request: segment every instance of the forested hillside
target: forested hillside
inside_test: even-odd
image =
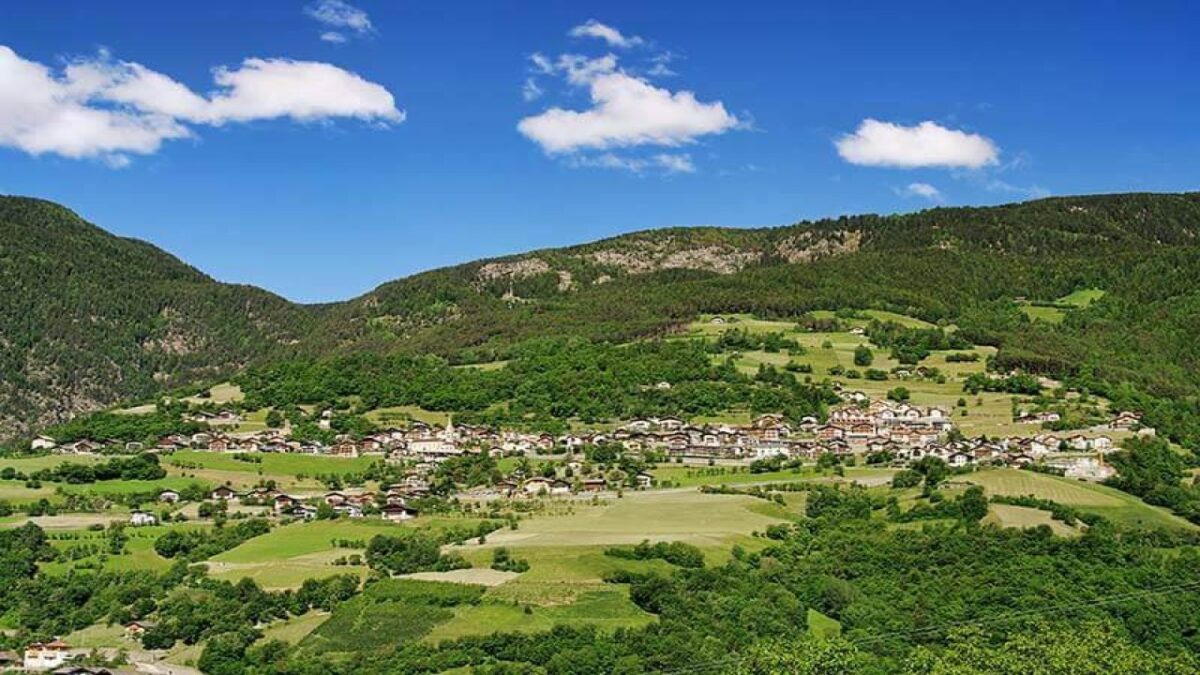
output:
[[[198,379],[221,376],[265,355],[280,353],[308,329],[309,313],[277,296],[254,287],[221,284],[148,243],[116,237],[88,223],[66,208],[38,199],[0,197],[0,437],[29,430],[32,426],[62,420],[74,414]]]
[[[855,216],[767,229],[676,228],[637,233],[571,248],[548,250],[439,269],[383,285],[355,300],[316,307],[297,306],[258,289],[217,283],[149,245],[112,237],[53,204],[30,199],[0,198],[0,302],[1,428],[8,433],[157,389],[217,377],[248,363],[280,360],[295,352],[315,359],[356,352],[438,354],[458,364],[507,358],[526,340],[550,335],[616,342],[670,333],[700,313],[745,312],[767,317],[795,316],[815,309],[880,308],[959,327],[973,342],[1001,347],[996,364],[1069,378],[1129,406],[1145,410],[1153,423],[1177,438],[1200,441],[1199,417],[1200,315],[1200,193],[1173,195],[1138,194],[1056,198],[990,208],[944,208],[893,216]],[[1049,301],[1085,287],[1104,290],[1102,300],[1067,312],[1062,323],[1031,321],[1014,300]]]

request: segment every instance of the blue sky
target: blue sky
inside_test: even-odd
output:
[[[909,211],[936,205],[1001,203],[1047,194],[1196,190],[1200,148],[1199,9],[1186,2],[893,3],[693,2],[688,3],[499,1],[329,0],[314,2],[40,2],[8,5],[1,27],[0,95],[0,193],[34,195],[62,202],[108,230],[152,241],[221,280],[256,284],[302,302],[350,298],[397,276],[476,258],[575,243],[644,228],[704,224],[756,227],[849,213]]]

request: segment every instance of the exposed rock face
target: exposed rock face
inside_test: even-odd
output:
[[[761,252],[718,246],[706,246],[680,249],[675,247],[671,238],[660,241],[643,243],[639,247],[626,250],[602,250],[587,255],[585,259],[600,265],[618,268],[629,274],[644,274],[666,269],[690,269],[710,271],[720,274],[732,274],[762,259]]]
[[[820,258],[856,252],[862,244],[863,232],[859,230],[842,230],[830,233],[820,233],[809,230],[781,240],[776,247],[776,255],[790,263],[798,263],[809,262]]]
[[[524,279],[540,275],[552,271],[551,266],[542,259],[534,257],[514,260],[490,262],[481,266],[476,273],[477,280],[484,283],[503,278]]]

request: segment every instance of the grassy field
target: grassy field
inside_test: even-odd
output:
[[[184,398],[185,402],[195,405],[202,405],[206,403],[212,403],[218,406],[227,403],[235,401],[240,401],[244,399],[244,394],[238,385],[227,382],[215,385],[208,390],[209,397],[200,397],[196,396]]]
[[[839,636],[842,628],[840,622],[827,616],[816,610],[810,608],[807,612],[807,622],[809,635],[819,638],[829,638]]]
[[[531,568],[517,578],[489,589],[479,605],[458,607],[452,619],[430,631],[428,641],[507,630],[541,630],[558,623],[585,623],[608,628],[641,625],[653,619],[628,600],[627,589],[602,582],[606,575],[619,569],[666,572],[672,567],[661,560],[635,561],[606,556],[603,551],[610,546],[635,544],[643,540],[679,540],[700,547],[710,565],[725,562],[734,543],[751,550],[761,547],[763,542],[748,535],[782,519],[763,511],[786,511],[781,507],[747,496],[702,494],[695,489],[636,492],[594,504],[579,501],[558,515],[541,515],[521,522],[518,530],[503,530],[489,535],[485,544],[470,543],[454,548],[477,567],[488,567],[495,548],[505,546],[515,558],[527,560]]]
[[[1080,307],[1086,307],[1103,297],[1106,293],[1104,290],[1095,288],[1077,290],[1056,300],[1058,304],[1070,305]]]
[[[154,549],[154,543],[160,536],[173,529],[203,529],[209,525],[197,523],[137,527],[124,529],[128,539],[125,547],[128,553],[119,555],[95,555],[75,560],[56,561],[42,564],[41,569],[49,574],[65,574],[75,569],[85,569],[99,562],[103,570],[110,571],[122,571],[147,570],[161,572],[169,568],[173,561],[159,556]],[[70,539],[54,539],[51,544],[56,548],[62,550],[85,544],[96,544],[102,548],[107,541],[102,533],[82,530],[71,532],[76,538]]]
[[[43,469],[54,468],[64,463],[81,464],[93,464],[108,460],[110,457],[95,455],[41,455],[32,457],[10,458],[0,458],[0,469],[10,467],[17,471],[28,474]]]
[[[1043,525],[1049,526],[1054,533],[1061,536],[1073,536],[1082,533],[1078,528],[1067,525],[1061,521],[1052,519],[1049,512],[1032,508],[1002,504],[991,504],[989,508],[989,515],[985,518],[984,523],[993,523],[1001,527],[1026,529]]]
[[[162,463],[172,473],[206,479],[214,483],[230,483],[240,486],[249,486],[265,479],[274,479],[282,488],[305,487],[320,488],[319,483],[311,480],[301,481],[296,478],[301,475],[309,477],[325,474],[336,474],[340,475],[363,472],[381,458],[372,457],[344,458],[312,455],[261,453],[255,455],[261,462],[240,461],[232,454],[187,450],[181,450],[164,457]]]
[[[397,536],[417,528],[434,528],[479,522],[471,519],[433,517],[402,524],[392,523],[378,519],[362,519],[301,522],[275,528],[270,533],[250,540],[207,561],[212,576],[233,581],[248,577],[254,579],[265,588],[280,589],[297,587],[307,578],[319,578],[341,574],[356,574],[364,577],[368,569],[363,566],[333,565],[332,560],[364,551],[359,547],[344,548],[337,546],[337,539],[365,543],[378,534]]]
[[[424,640],[430,642],[496,632],[532,632],[547,631],[557,625],[592,626],[605,630],[643,626],[654,621],[656,617],[643,611],[629,601],[627,589],[610,587],[581,593],[572,603],[563,605],[542,605],[510,603],[495,601],[458,608],[453,617],[433,627]]]
[[[1119,525],[1134,527],[1161,527],[1181,529],[1195,529],[1187,521],[1162,509],[1148,505],[1135,497],[1106,486],[1048,475],[1013,469],[995,469],[976,472],[965,476],[964,480],[983,486],[989,494],[1012,496],[1030,495],[1055,501],[1101,515]]]
[[[330,617],[329,613],[315,610],[305,614],[273,623],[264,628],[260,643],[277,640],[293,645],[298,643]]]
[[[1048,323],[1057,324],[1062,322],[1066,314],[1064,310],[1056,307],[1040,305],[1035,305],[1023,302],[1020,306],[1020,310],[1031,319],[1043,321]]]
[[[445,425],[450,415],[444,412],[429,411],[417,406],[394,406],[371,410],[365,413],[365,417],[376,424],[385,426],[391,424],[401,425],[411,419],[424,422],[430,424]]]
[[[812,466],[773,472],[751,473],[745,467],[704,467],[663,464],[650,472],[659,481],[669,481],[676,486],[685,487],[707,485],[728,485],[803,481],[832,477],[832,473],[821,473]],[[856,480],[865,484],[873,484],[889,480],[896,470],[885,468],[852,467],[845,469],[845,480]]]

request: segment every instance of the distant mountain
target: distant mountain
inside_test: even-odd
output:
[[[846,217],[765,229],[676,228],[639,232],[570,248],[550,249],[434,270],[382,285],[357,299],[320,306],[299,306],[259,289],[218,283],[149,244],[110,236],[61,207],[33,199],[0,198],[0,425],[9,432],[190,381],[219,377],[250,363],[298,354],[320,355],[361,350],[435,352],[459,362],[499,359],[520,340],[547,335],[573,335],[616,342],[668,333],[701,312],[751,312],[768,316],[790,316],[814,309],[881,308],[957,325],[979,342],[998,345],[1002,364],[1095,381],[1193,405],[1200,390],[1200,290],[1200,193],[1062,197],[988,208],[940,208],[906,215]],[[1012,299],[1052,300],[1082,288],[1102,288],[1108,293],[1088,309],[1069,312],[1062,325],[1028,321]]]

